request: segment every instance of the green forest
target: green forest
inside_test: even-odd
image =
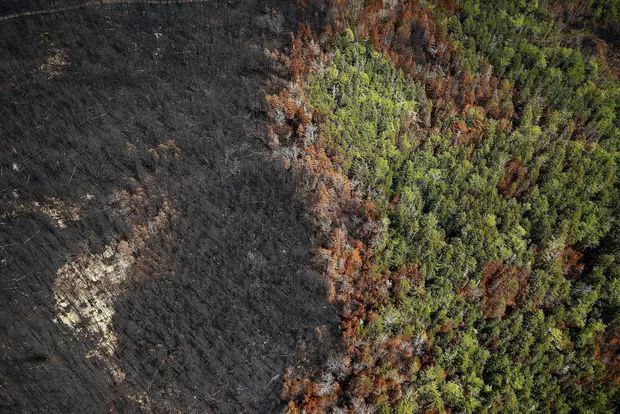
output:
[[[314,374],[290,396],[289,412],[467,413],[474,412],[612,413],[620,407],[620,219],[619,167],[620,135],[618,64],[620,1],[567,1],[505,0],[332,2],[334,23],[320,43],[320,33],[299,35],[288,63],[297,86],[290,91],[304,111],[288,111],[289,135],[283,137],[311,157],[319,146],[331,160],[334,170],[350,183],[354,196],[365,202],[365,219],[374,230],[343,218],[349,240],[363,241],[366,261],[349,277],[360,293],[342,301],[355,323],[347,330],[346,365]],[[309,124],[317,125],[317,142],[307,140]]]

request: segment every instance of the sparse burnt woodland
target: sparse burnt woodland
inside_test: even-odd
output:
[[[282,372],[287,365],[314,364],[337,337],[338,310],[327,302],[325,284],[311,266],[311,234],[302,204],[296,200],[294,179],[273,161],[261,138],[265,135],[264,92],[279,70],[263,50],[285,47],[299,17],[294,7],[263,1],[209,1],[190,4],[119,4],[98,6],[0,21],[0,412],[18,413],[191,412],[233,413],[278,411]],[[50,6],[50,2],[16,2],[0,5],[4,15]]]

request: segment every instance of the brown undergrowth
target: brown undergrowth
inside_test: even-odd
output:
[[[516,267],[512,267],[498,262],[490,262],[485,266],[481,283],[483,293],[485,309],[485,317],[490,318],[501,318],[506,312],[507,308],[517,306],[523,301],[528,283],[528,279],[529,275],[524,271]]]
[[[321,70],[328,59],[317,38],[307,26],[302,26],[293,38],[291,56],[281,56],[276,52],[273,57],[279,59],[288,68],[292,82],[278,94],[267,97],[271,122],[268,128],[269,144],[275,155],[280,158],[285,168],[289,169],[298,177],[300,196],[308,201],[317,234],[316,262],[326,276],[330,301],[339,304],[342,310],[341,330],[342,354],[330,357],[321,372],[298,372],[291,368],[287,370],[283,385],[282,398],[289,401],[288,412],[324,412],[327,407],[335,405],[344,388],[349,388],[365,395],[373,386],[364,385],[369,377],[356,373],[353,383],[347,383],[353,371],[358,371],[362,368],[353,364],[360,359],[363,346],[358,336],[358,329],[374,302],[387,295],[387,289],[378,288],[387,284],[372,278],[369,272],[373,241],[378,235],[380,226],[375,220],[373,204],[370,200],[363,199],[353,191],[351,182],[340,170],[339,166],[329,157],[317,126],[321,121],[318,114],[313,114],[307,103],[303,90],[305,78],[312,72]]]
[[[327,279],[329,299],[341,307],[341,354],[331,356],[319,372],[301,372],[293,368],[287,370],[283,383],[282,398],[288,401],[288,412],[322,413],[329,408],[345,406],[344,412],[363,412],[370,408],[367,403],[393,403],[403,397],[403,386],[411,376],[411,370],[428,362],[415,347],[416,339],[405,335],[381,338],[371,341],[362,337],[361,328],[380,316],[378,310],[407,285],[419,282],[419,269],[409,268],[388,275],[372,273],[373,248],[377,243],[382,227],[378,221],[372,201],[359,196],[337,162],[331,158],[320,133],[321,115],[313,113],[304,92],[304,83],[310,74],[322,71],[329,59],[329,54],[325,50],[331,34],[339,29],[336,25],[325,30],[322,44],[309,27],[302,25],[292,40],[291,54],[287,56],[276,52],[269,53],[287,67],[291,82],[278,93],[266,97],[269,108],[268,144],[285,167],[298,177],[300,196],[309,203],[317,235],[316,262]]]
[[[600,343],[600,347],[597,353],[597,358],[604,363],[608,370],[608,375],[607,379],[611,382],[620,385],[620,320],[616,318],[608,327],[605,333],[601,336]]]

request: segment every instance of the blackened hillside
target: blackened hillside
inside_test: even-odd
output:
[[[284,367],[304,357],[307,346],[324,348],[326,343],[317,343],[316,326],[333,326],[338,313],[326,302],[323,284],[309,266],[310,235],[300,204],[295,201],[293,178],[270,161],[260,141],[264,133],[263,92],[273,68],[263,49],[283,46],[296,22],[295,10],[276,1],[204,1],[192,3],[91,5],[36,15],[26,15],[0,21],[0,412],[273,412],[279,404],[279,388]],[[3,15],[46,9],[44,2],[4,2]],[[52,2],[50,8],[67,6],[61,2]]]

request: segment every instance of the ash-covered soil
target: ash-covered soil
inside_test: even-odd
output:
[[[295,198],[295,184],[290,174],[271,161],[261,141],[265,131],[263,92],[278,69],[263,50],[284,46],[301,15],[298,10],[282,1],[213,1],[184,4],[122,4],[86,7],[0,21],[0,412],[86,413],[113,412],[278,412],[281,379],[286,365],[319,363],[336,339],[337,310],[327,303],[325,286],[311,267],[312,234],[304,218],[304,205]],[[6,2],[2,15],[34,10],[45,2]]]

